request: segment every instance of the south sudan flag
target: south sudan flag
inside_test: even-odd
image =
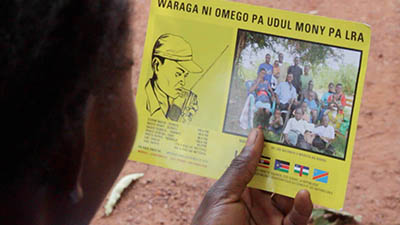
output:
[[[275,165],[274,169],[279,171],[288,173],[289,172],[290,164],[290,163],[285,161],[279,160],[275,160]]]

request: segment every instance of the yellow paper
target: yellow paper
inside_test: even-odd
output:
[[[314,203],[336,209],[343,208],[352,155],[370,42],[370,29],[368,25],[346,21],[225,1],[213,1],[203,0],[181,1],[152,0],[136,101],[139,125],[135,144],[129,159],[216,179],[220,177],[231,161],[241,150],[252,126],[263,126],[266,146],[256,174],[249,186],[293,197],[299,189],[309,189]],[[291,97],[295,100],[287,114],[281,109],[282,130],[279,130],[280,121],[278,113],[273,127],[269,118],[280,105],[276,102],[273,92],[282,105]],[[277,60],[276,68],[265,65],[258,83],[253,86],[257,79],[260,64],[265,63],[267,53],[272,66]],[[287,71],[291,72],[295,79],[304,80],[304,88],[299,82],[290,84],[285,82]],[[301,105],[301,101],[306,101],[305,110],[297,110],[302,117],[297,118],[291,111]],[[308,90],[309,75],[312,79],[313,91]],[[328,93],[329,82],[334,84],[333,93]],[[321,119],[325,114],[330,123],[325,124]],[[294,66],[295,56],[299,57],[298,65]],[[279,53],[283,53],[283,60],[279,62]],[[335,87],[340,83],[342,91]],[[294,99],[291,90],[296,89]],[[306,76],[305,66],[309,68]],[[297,95],[305,96],[306,100]]]

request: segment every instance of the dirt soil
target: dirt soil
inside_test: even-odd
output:
[[[398,79],[400,67],[399,53],[400,33],[400,0],[373,1],[365,0],[357,0],[353,1],[345,0],[300,0],[296,1],[286,0],[267,1],[263,0],[240,0],[252,4],[287,10],[361,22],[369,24],[372,29],[372,35],[371,46],[354,153],[344,209],[349,212],[356,215],[362,215],[363,224],[400,225],[400,147],[400,120],[397,116],[400,112],[400,102],[396,97],[400,96],[400,80]],[[91,225],[128,224],[189,224],[191,219],[203,196],[214,180],[129,161],[126,164],[120,176],[136,172],[142,172],[146,175],[129,188],[110,217],[104,217],[104,209],[100,208]],[[134,49],[135,66],[134,71],[134,89],[136,90],[147,25],[149,6],[149,0],[131,0],[135,4],[133,25],[135,42]]]

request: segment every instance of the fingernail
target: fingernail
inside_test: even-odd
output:
[[[246,146],[249,146],[254,144],[256,140],[258,134],[258,130],[256,129],[252,129],[252,130],[248,136],[247,143],[246,141]]]

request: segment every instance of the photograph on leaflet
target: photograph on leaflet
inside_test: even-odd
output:
[[[272,35],[239,29],[237,34],[236,45],[228,99],[226,109],[223,132],[246,137],[252,128],[259,127],[263,130],[265,141],[295,148],[344,160],[350,131],[356,89],[361,63],[362,52],[357,50]]]

